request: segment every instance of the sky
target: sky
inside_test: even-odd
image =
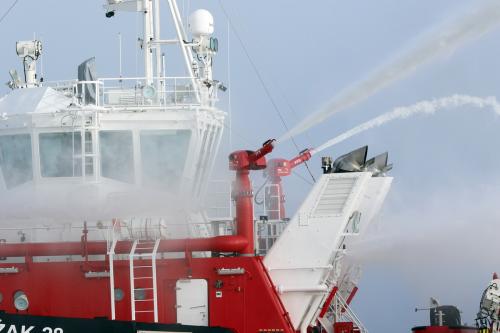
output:
[[[414,311],[415,307],[426,307],[431,295],[445,304],[455,304],[462,310],[463,320],[472,325],[483,289],[487,286],[493,271],[500,270],[498,233],[500,229],[500,213],[496,208],[500,195],[499,165],[500,119],[492,111],[463,107],[444,111],[432,116],[427,115],[394,122],[358,135],[321,153],[335,157],[368,143],[370,156],[387,151],[394,168],[389,174],[394,177],[393,186],[382,211],[369,233],[351,253],[363,263],[364,271],[353,306],[371,332],[406,332],[413,326],[427,324],[428,313]],[[225,82],[230,90],[221,98],[220,107],[229,112],[231,135],[227,137],[218,161],[224,169],[227,152],[234,149],[255,149],[269,138],[279,137],[287,131],[272,103],[282,115],[288,128],[320,109],[339,91],[362,78],[403,49],[424,32],[450,18],[482,4],[484,0],[408,0],[350,1],[330,0],[298,1],[178,0],[183,16],[196,8],[205,8],[213,12],[220,51],[215,62],[214,77]],[[132,77],[141,73],[141,56],[135,48],[142,23],[132,14],[120,14],[111,19],[105,18],[101,1],[20,0],[0,25],[0,74],[7,83],[9,68],[22,69],[15,53],[15,41],[36,37],[44,42],[43,69],[45,81],[76,78],[77,64],[95,55],[99,77],[118,77],[118,32],[123,35],[123,72]],[[454,49],[360,103],[337,114],[296,138],[297,148],[315,147],[358,124],[397,107],[457,93],[483,97],[497,96],[500,85],[500,30],[494,30],[460,48]],[[294,211],[311,188],[312,178],[303,167],[284,181],[288,211]],[[299,150],[289,141],[276,148],[273,156],[292,157]],[[171,53],[167,52],[167,71],[178,76],[179,60],[173,48]],[[309,165],[316,178],[320,175],[320,156],[315,156]],[[174,36],[165,10],[163,36]],[[9,8],[12,1],[0,2],[0,14]],[[266,88],[262,85],[251,64],[255,64]],[[231,19],[234,29],[230,28],[221,4]],[[1,85],[0,95],[7,93],[8,87]],[[240,39],[249,53],[251,60],[245,54]]]

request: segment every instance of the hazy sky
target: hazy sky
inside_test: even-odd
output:
[[[387,150],[395,168],[390,174],[396,178],[380,218],[370,234],[353,253],[366,265],[354,307],[371,332],[406,332],[411,326],[427,324],[428,313],[414,313],[415,306],[427,306],[429,296],[460,307],[467,322],[472,325],[482,292],[495,270],[500,270],[498,233],[500,229],[500,213],[496,206],[500,198],[498,169],[499,165],[500,121],[491,111],[462,108],[443,112],[433,116],[418,116],[366,132],[324,152],[334,157],[368,143],[370,156]],[[221,0],[289,127],[318,109],[343,88],[360,79],[432,26],[482,3],[478,0],[293,1],[253,1]],[[36,36],[44,42],[43,67],[46,81],[75,78],[77,65],[86,58],[96,56],[99,76],[103,77],[118,76],[118,31],[123,34],[124,74],[132,76],[141,75],[141,55],[136,52],[136,39],[141,30],[141,21],[132,14],[123,14],[106,20],[100,0],[19,0],[18,4],[0,25],[1,62],[4,83],[8,81],[8,70],[15,67],[20,70],[20,62],[15,53],[15,41]],[[339,114],[297,138],[299,148],[318,146],[332,137],[360,123],[398,106],[410,105],[422,100],[460,93],[479,96],[497,96],[500,85],[500,30],[495,30],[479,39],[449,53],[358,105]],[[202,7],[210,10],[215,18],[220,53],[215,63],[215,78],[227,83],[231,92],[232,148],[255,148],[268,138],[281,136],[285,130],[234,34],[227,35],[228,25],[218,1],[178,1],[183,13]],[[293,176],[285,181],[289,210],[297,207],[311,186],[299,177]],[[276,150],[274,156],[292,157],[298,151],[288,142]],[[167,59],[171,75],[177,74],[178,59],[168,52]],[[319,155],[309,163],[316,176],[320,174]],[[13,3],[5,0],[0,2],[0,15]],[[221,102],[221,107],[228,110],[228,92]],[[172,28],[165,28],[163,37],[173,37]],[[310,182],[308,174],[301,168],[298,172]],[[7,93],[7,86],[1,86],[0,94]],[[225,155],[220,156],[221,164],[225,166]],[[170,23],[165,11],[165,26]]]

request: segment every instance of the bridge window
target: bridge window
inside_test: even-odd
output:
[[[134,166],[133,143],[132,131],[101,131],[99,135],[100,139],[101,167],[101,176],[129,183],[134,183]]]
[[[140,138],[141,142],[142,174],[143,183],[148,186],[164,188],[174,191],[178,189],[184,170],[191,134],[191,130],[149,130],[147,131],[141,131]]]
[[[27,182],[33,180],[32,161],[32,153],[31,136],[28,134],[21,134],[17,135],[8,135],[0,136],[0,188],[3,182],[8,189]]]
[[[39,135],[40,158],[41,174],[44,177],[78,177],[82,176],[82,141],[80,132],[63,132],[59,133],[43,133]],[[90,132],[85,132],[85,154],[92,154],[92,136]],[[93,157],[85,157],[85,171],[86,175],[93,175]]]

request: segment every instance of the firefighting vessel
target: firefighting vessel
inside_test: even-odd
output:
[[[219,332],[253,333],[326,331],[330,333],[367,331],[349,305],[356,292],[359,268],[348,260],[349,249],[363,233],[382,204],[391,184],[386,153],[367,160],[367,146],[333,159],[322,158],[323,173],[291,219],[285,213],[281,178],[289,175],[292,169],[310,158],[312,151],[307,149],[291,160],[276,158],[266,161],[276,142],[268,139],[258,150],[240,150],[229,154],[229,169],[235,173],[230,195],[235,214],[211,214],[205,200],[207,189],[214,189],[209,181],[221,140],[226,113],[216,107],[217,96],[227,88],[213,77],[213,60],[218,50],[218,40],[213,36],[214,24],[212,15],[204,9],[193,11],[185,28],[175,0],[166,1],[175,33],[167,39],[160,36],[160,0],[108,0],[105,6],[106,17],[121,16],[124,10],[143,16],[144,26],[140,45],[144,55],[144,77],[99,78],[92,58],[78,66],[78,79],[64,82],[44,82],[37,74],[37,60],[43,51],[41,42],[36,40],[17,42],[16,50],[22,62],[23,71],[10,70],[10,93],[0,99],[0,333]],[[256,220],[250,174],[264,171],[268,180],[264,190],[265,213]],[[186,74],[182,77],[167,76],[164,49],[165,45],[178,45]]]

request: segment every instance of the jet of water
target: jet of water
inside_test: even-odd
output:
[[[283,142],[322,122],[334,114],[361,102],[391,84],[407,76],[419,67],[453,51],[468,42],[476,39],[496,27],[500,22],[500,1],[495,0],[486,2],[477,8],[469,10],[464,14],[433,29],[415,41],[391,60],[374,71],[366,77],[341,92],[336,96],[321,110],[309,116],[281,137],[277,142]]]
[[[484,98],[465,95],[460,95],[456,94],[451,96],[427,101],[422,101],[410,106],[402,107],[398,107],[373,119],[363,123],[349,130],[330,140],[313,150],[313,155],[343,141],[353,136],[370,129],[381,126],[393,120],[407,118],[417,114],[433,114],[438,110],[454,108],[468,105],[479,108],[491,108],[496,114],[500,116],[500,105],[495,97],[492,96]]]

